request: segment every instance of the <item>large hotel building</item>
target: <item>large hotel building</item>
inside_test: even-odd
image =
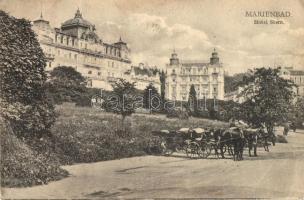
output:
[[[152,83],[159,91],[161,86],[159,70],[154,67],[149,67],[139,63],[139,66],[132,66],[130,58],[130,50],[127,44],[120,37],[117,42],[110,44],[105,42],[96,33],[95,25],[84,19],[79,9],[75,13],[74,18],[68,20],[63,23],[60,28],[52,28],[49,22],[41,17],[37,20],[33,21],[33,29],[37,35],[41,46],[47,58],[47,64],[46,71],[50,71],[59,66],[69,66],[73,67],[87,79],[87,87],[100,88],[107,90],[112,90],[112,84],[120,78],[126,79],[131,82],[136,82],[136,88],[143,90],[148,85]],[[223,68],[219,60],[217,52],[214,51],[209,63],[205,63],[193,61],[187,62],[179,61],[176,53],[173,53],[169,63],[166,67],[166,98],[170,100],[178,100],[187,101],[190,87],[193,83],[199,98],[212,98],[223,99],[224,93],[224,73]]]
[[[147,85],[151,83],[160,90],[160,85],[159,74],[153,73],[148,73],[144,74],[135,72],[142,72],[141,68],[143,68],[142,64],[139,66],[132,66],[130,58],[130,50],[125,42],[121,38],[116,42],[112,44],[105,43],[96,33],[95,25],[84,19],[79,9],[78,9],[75,14],[74,18],[68,20],[63,23],[60,28],[52,28],[48,20],[44,20],[41,14],[40,19],[33,21],[33,29],[38,36],[38,40],[47,58],[47,65],[46,70],[50,71],[56,67],[61,66],[69,66],[73,67],[85,77],[87,78],[87,87],[101,88],[105,90],[112,90],[112,83],[116,82],[119,78],[124,78],[131,82],[136,82],[137,88],[144,89]],[[145,72],[149,72],[149,70],[144,70]]]

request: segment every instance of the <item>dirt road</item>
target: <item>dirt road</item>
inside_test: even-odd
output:
[[[304,132],[291,133],[288,137],[289,144],[279,144],[270,148],[270,152],[265,152],[259,148],[259,156],[255,158],[249,158],[246,150],[245,155],[245,160],[240,162],[235,162],[229,159],[217,159],[213,158],[207,159],[190,160],[182,156],[178,155],[171,157],[152,156],[138,157],[87,164],[82,164],[63,167],[71,173],[70,177],[47,185],[28,188],[21,188],[3,189],[3,198],[99,198],[181,198],[190,197],[194,198],[213,197],[242,198],[284,198],[299,197],[304,198]]]

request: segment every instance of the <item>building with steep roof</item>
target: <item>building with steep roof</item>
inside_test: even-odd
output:
[[[206,62],[194,60],[179,60],[177,53],[174,51],[171,56],[170,62],[166,67],[167,72],[166,85],[166,98],[170,100],[187,101],[191,85],[194,85],[198,99],[208,98],[213,100],[213,98],[223,100],[224,98],[224,70],[222,65],[219,60],[218,54],[214,48],[209,62]]]
[[[280,72],[280,76],[286,79],[288,79],[294,82],[297,86],[298,87],[294,89],[294,93],[295,92],[297,96],[304,96],[304,71],[300,70],[296,70],[292,67],[283,67],[285,68],[281,68]]]
[[[125,78],[125,71],[131,69],[130,51],[126,43],[121,38],[113,44],[105,43],[100,36],[96,33],[95,25],[83,18],[79,8],[75,14],[74,18],[66,20],[61,26],[60,28],[52,28],[48,20],[44,20],[42,14],[38,20],[33,21],[33,29],[37,35],[41,46],[47,58],[47,65],[46,70],[49,71],[58,66],[69,66],[73,67],[85,77],[87,77],[88,87],[101,88],[108,90],[112,90],[111,84],[121,78]]]
[[[126,72],[127,75],[129,75],[129,77],[128,81],[131,82],[136,82],[136,88],[140,90],[144,90],[148,85],[152,84],[157,90],[160,93],[161,86],[159,70],[157,68],[144,65],[143,63],[139,63],[139,65],[137,66],[132,66],[131,69]]]

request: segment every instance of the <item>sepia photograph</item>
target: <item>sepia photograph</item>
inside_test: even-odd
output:
[[[1,174],[0,199],[257,199],[304,199],[304,0],[0,0],[0,170]]]

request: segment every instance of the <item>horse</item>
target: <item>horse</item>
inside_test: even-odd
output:
[[[244,134],[242,129],[238,127],[231,127],[223,132],[222,138],[222,142],[224,142],[228,147],[231,146],[233,147],[233,159],[234,161],[238,161],[243,160],[243,151],[245,143],[245,141]]]
[[[258,141],[259,129],[245,129],[244,132],[244,136],[246,141],[248,145],[249,156],[251,157],[252,155],[251,153],[252,149],[254,154],[253,156],[257,156],[257,147]]]
[[[269,152],[269,147],[267,146],[271,145],[268,143],[271,142],[274,147],[275,145],[275,141],[276,137],[275,137],[274,133],[269,133],[266,131],[262,129],[260,129],[258,133],[258,141],[260,144],[261,142],[263,146],[265,151]]]

